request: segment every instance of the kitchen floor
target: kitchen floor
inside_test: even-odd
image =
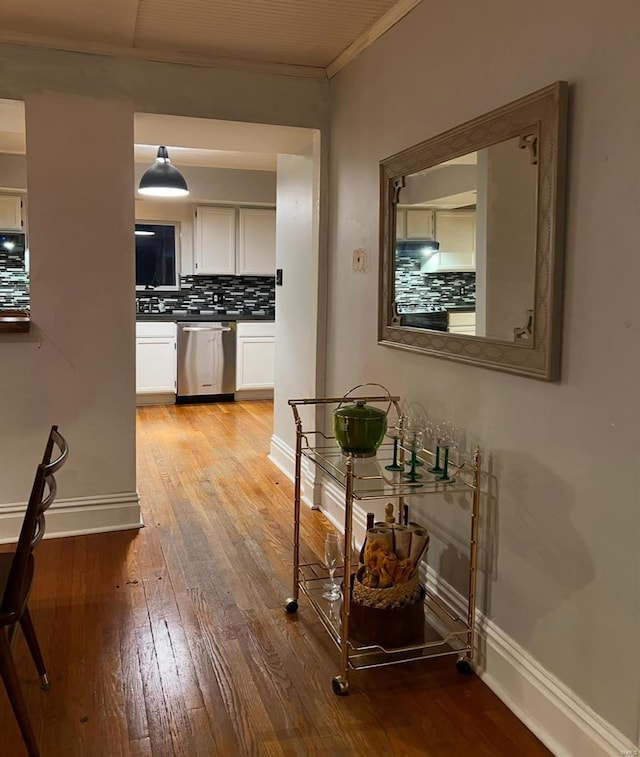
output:
[[[550,754],[477,677],[457,674],[452,658],[353,673],[350,697],[335,697],[329,682],[338,671],[338,653],[303,597],[298,615],[285,615],[282,602],[291,593],[292,485],[267,459],[272,426],[270,401],[138,408],[138,478],[146,528],[136,531],[44,541],[38,548],[35,587],[30,605],[49,671],[53,689],[43,693],[20,634],[14,650],[32,721],[44,756],[111,757],[118,755],[193,755],[231,757],[238,755],[395,755],[453,757],[487,755],[511,757]],[[328,523],[320,513],[302,508],[301,559],[320,555]],[[3,754],[17,757],[25,753],[3,688],[0,686],[0,727]]]

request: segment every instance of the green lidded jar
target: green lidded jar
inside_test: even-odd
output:
[[[355,399],[354,404],[338,407],[334,412],[334,435],[343,453],[353,455],[357,457],[370,457],[375,456],[378,448],[384,438],[387,427],[387,414],[384,410],[366,404],[366,399]]]

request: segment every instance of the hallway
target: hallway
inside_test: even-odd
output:
[[[290,593],[292,485],[267,459],[272,422],[270,401],[139,408],[138,413],[138,481],[145,522],[143,530],[45,541],[37,548],[35,589],[30,605],[52,681],[52,691],[42,693],[20,634],[14,651],[42,757],[158,756],[313,755],[400,755],[438,757],[546,755],[550,754],[476,676],[459,676],[451,658],[352,674],[350,697],[338,698],[331,692],[330,679],[337,672],[338,653],[303,598],[298,616],[286,616],[282,602]],[[320,554],[327,522],[319,512],[304,509],[302,515],[302,559]],[[0,727],[3,754],[18,757],[24,752],[3,688],[0,692]]]

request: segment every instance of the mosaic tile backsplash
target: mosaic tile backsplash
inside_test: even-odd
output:
[[[13,309],[28,308],[30,303],[29,290],[29,274],[25,271],[24,252],[14,253],[0,250],[0,308]]]
[[[396,268],[396,299],[402,312],[401,304],[406,304],[426,306],[442,306],[449,307],[458,306],[475,305],[475,288],[476,276],[475,272],[439,272],[423,273],[415,262],[410,260],[404,261],[398,260]]]
[[[275,278],[254,276],[181,276],[180,281],[180,290],[174,292],[156,293],[137,292],[138,313],[175,313],[180,315],[191,314],[257,316],[273,317],[275,313]]]

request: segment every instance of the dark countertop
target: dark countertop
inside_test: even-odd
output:
[[[28,332],[30,329],[30,314],[28,310],[12,309],[0,309],[0,332],[5,333]]]
[[[476,304],[466,304],[462,305],[443,305],[447,311],[466,312],[475,312],[476,308]]]
[[[236,314],[230,313],[222,314],[218,313],[200,314],[193,314],[161,312],[157,313],[136,313],[136,321],[173,321],[178,322],[193,321],[214,322],[237,321],[275,321],[275,313],[270,313],[263,315],[257,315],[249,313],[242,313]]]

